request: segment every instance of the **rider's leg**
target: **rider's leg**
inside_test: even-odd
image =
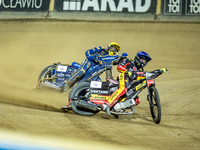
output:
[[[82,77],[85,73],[88,68],[90,67],[91,63],[88,59],[85,59],[82,64],[78,71],[74,74],[67,80],[64,81],[65,84],[69,87],[71,87],[75,82],[76,81]]]
[[[69,79],[64,81],[65,85],[64,88],[66,93],[69,93],[70,89],[70,87],[74,84],[76,80],[81,78],[85,73],[88,68],[90,67],[91,63],[88,59],[85,59],[82,63],[81,68],[78,68],[80,69],[76,72],[78,73],[73,74]],[[68,104],[62,107],[62,109],[71,109],[71,101],[69,100]]]
[[[75,83],[75,81],[82,77],[85,73],[85,70],[81,67],[78,71],[69,78],[69,80],[65,80],[64,83],[70,87]]]
[[[126,94],[127,90],[126,86],[125,75],[124,73],[120,73],[119,76],[119,89],[112,94],[109,98],[107,103],[103,105],[105,106],[103,106],[105,110],[105,111],[109,116],[110,114],[110,107],[112,107],[118,100],[122,95]]]

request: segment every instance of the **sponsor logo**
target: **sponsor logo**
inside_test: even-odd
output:
[[[108,96],[94,96],[92,95],[90,99],[92,99],[96,100],[94,99],[99,100],[107,100],[108,98]]]
[[[95,69],[99,66],[97,65],[92,68]]]
[[[70,75],[66,74],[66,77],[70,77]]]
[[[107,58],[102,58],[102,60],[110,60],[115,59],[117,58],[109,57],[105,57]]]
[[[111,103],[113,99],[116,99],[114,98],[118,95],[119,91],[117,91],[110,97]]]
[[[43,0],[0,0],[0,7],[1,5],[5,8],[14,8],[12,9],[17,8],[31,8],[40,9],[42,6]]]
[[[57,70],[57,71],[62,72],[66,72],[67,68],[67,66],[58,65]]]
[[[147,80],[148,86],[149,86],[155,83],[156,82],[152,79],[153,80]]]
[[[151,5],[151,1],[153,0],[64,0],[63,3],[63,10],[72,11],[86,11],[105,12],[125,12],[135,12],[144,13],[148,11]]]
[[[186,8],[186,14],[189,15],[199,15],[200,13],[200,0],[187,0],[186,5],[187,5]]]
[[[118,84],[118,81],[116,81],[112,79],[109,78],[108,81],[114,84]]]
[[[137,87],[136,85],[136,91],[140,89],[146,85],[146,81],[143,81],[143,83],[138,85]]]
[[[64,74],[62,73],[57,73],[57,76],[62,77],[64,77]]]
[[[95,81],[91,81],[90,87],[93,88],[101,88],[102,86],[102,82]]]
[[[93,76],[98,73],[104,70],[105,69],[100,69],[100,70],[93,73],[92,76]]]
[[[72,68],[68,68],[68,72],[70,73],[74,72],[74,69]]]
[[[57,80],[65,80],[65,78],[57,78]]]
[[[164,5],[164,12],[165,14],[174,15],[181,15],[182,11],[182,1],[180,0],[165,0]]]
[[[91,90],[92,94],[93,93],[106,94],[110,93],[108,91],[100,90]]]

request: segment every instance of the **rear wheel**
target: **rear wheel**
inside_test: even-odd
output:
[[[100,111],[96,111],[96,112],[85,109],[80,108],[77,106],[78,100],[77,98],[84,97],[89,98],[89,93],[90,83],[88,82],[82,82],[76,85],[76,86],[72,88],[69,96],[69,100],[73,100],[71,102],[72,110],[76,113],[82,115],[91,116],[99,112]]]
[[[151,102],[150,107],[151,113],[153,120],[156,124],[159,124],[161,120],[161,107],[159,95],[157,90],[155,86],[151,87],[150,88],[150,94]]]
[[[38,81],[37,88],[43,89],[42,88],[41,80],[44,79],[48,79],[49,82],[53,82],[54,81],[50,78],[55,74],[56,66],[57,65],[51,65],[47,66],[47,67],[43,69],[38,78]]]
[[[47,67],[43,69],[38,78],[38,82],[41,78],[51,78],[54,73],[55,75],[56,65],[51,65],[47,66]]]

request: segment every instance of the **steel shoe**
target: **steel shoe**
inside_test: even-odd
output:
[[[110,106],[106,104],[103,104],[102,106],[104,111],[105,111],[107,115],[111,115],[110,110]]]

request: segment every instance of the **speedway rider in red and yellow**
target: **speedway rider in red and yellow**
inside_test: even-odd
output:
[[[114,106],[114,105],[122,95],[126,94],[127,90],[128,79],[130,81],[137,79],[138,75],[139,72],[143,72],[143,69],[151,59],[151,58],[146,52],[142,51],[141,51],[137,53],[134,59],[134,62],[132,59],[128,58],[123,59],[118,66],[117,69],[120,73],[118,79],[119,77],[119,87],[117,91],[116,91],[109,97],[108,102],[102,105],[103,109],[109,116],[110,114],[110,107]],[[140,102],[140,100],[138,96],[135,100],[136,105],[138,105]]]

